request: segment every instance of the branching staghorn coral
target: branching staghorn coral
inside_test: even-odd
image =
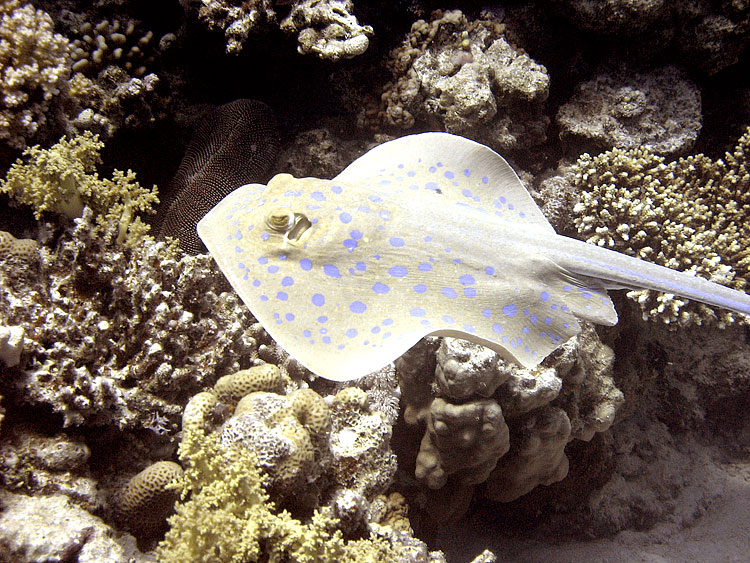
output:
[[[732,150],[716,161],[702,154],[677,159],[671,162],[647,149],[611,150],[594,157],[584,153],[573,167],[574,184],[583,190],[580,201],[575,207],[575,222],[579,232],[588,242],[616,250],[675,269],[692,273],[743,291],[750,279],[750,255],[744,243],[750,238],[750,176],[747,165],[750,140],[750,127]],[[666,323],[676,323],[681,326],[714,322],[724,325],[735,321],[739,315],[723,310],[714,310],[707,306],[670,295],[643,290],[627,293],[642,308],[644,318],[659,318]]]
[[[158,200],[155,187],[148,189],[143,187],[135,180],[135,172],[114,170],[112,179],[100,178],[96,172],[96,167],[101,161],[100,152],[104,145],[95,134],[85,132],[69,140],[64,138],[49,149],[42,149],[38,146],[27,148],[22,155],[11,167],[5,180],[0,180],[0,192],[11,194],[18,202],[31,206],[38,220],[44,212],[51,211],[73,218],[80,217],[85,206],[91,207],[95,214],[100,228],[111,222],[118,225],[117,243],[133,246],[148,232],[148,227],[135,214],[144,212],[153,213]]]

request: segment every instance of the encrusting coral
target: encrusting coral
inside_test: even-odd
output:
[[[158,201],[155,187],[148,189],[143,187],[136,181],[134,171],[113,170],[112,179],[100,178],[96,171],[97,165],[101,163],[100,153],[105,144],[89,131],[70,139],[63,138],[49,149],[42,149],[38,146],[27,148],[22,155],[11,167],[5,179],[0,181],[0,193],[7,193],[20,203],[31,206],[37,219],[45,212],[55,212],[71,218],[80,217],[86,205],[97,215],[100,230],[111,224],[117,225],[117,244],[137,245],[149,229],[136,214],[154,212],[154,206]]]
[[[743,291],[750,279],[750,253],[743,243],[750,238],[750,174],[746,165],[750,147],[750,129],[748,129],[733,149],[718,160],[699,154],[670,161],[646,148],[614,149],[595,156],[583,153],[573,167],[573,182],[582,190],[580,202],[575,206],[575,223],[581,236],[589,242],[678,270],[692,273]],[[671,295],[643,290],[629,292],[628,296],[637,301],[645,318],[658,318],[667,323],[676,323],[681,326],[714,322],[724,325],[738,320],[738,315],[724,310],[718,310]]]
[[[53,32],[53,22],[48,14],[18,0],[6,0],[0,4],[0,138],[15,148],[23,148],[53,114],[53,102],[65,89],[70,74],[69,53],[70,48],[68,38]]]

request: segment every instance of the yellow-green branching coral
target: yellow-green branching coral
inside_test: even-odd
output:
[[[271,561],[293,561],[299,563],[374,561],[394,561],[397,552],[386,540],[373,538],[346,542],[337,527],[337,520],[331,516],[328,508],[316,511],[308,523],[301,522],[285,511],[277,512],[262,484],[262,479],[254,454],[247,448],[222,448],[215,434],[206,434],[201,427],[191,426],[184,429],[179,451],[180,460],[185,468],[181,501],[176,508],[176,514],[169,519],[171,528],[156,550],[161,563],[185,562],[244,563],[262,560]]]
[[[739,290],[746,290],[750,275],[750,251],[746,248],[750,235],[750,178],[747,161],[750,144],[750,127],[732,150],[716,161],[700,153],[671,161],[644,148],[624,150],[614,149],[595,156],[584,153],[573,167],[575,184],[583,189],[580,202],[575,206],[577,230],[587,241],[675,269],[692,273]],[[645,290],[629,292],[629,296],[638,301],[645,317],[660,318],[667,323],[689,324],[716,321],[722,324],[733,322],[738,315],[666,294]]]
[[[31,206],[38,220],[43,212],[56,212],[71,218],[79,217],[85,206],[89,206],[97,216],[97,223],[103,228],[110,224],[117,225],[117,243],[132,243],[142,238],[149,229],[136,215],[143,212],[153,213],[158,200],[156,188],[144,188],[137,182],[134,171],[113,170],[112,179],[100,178],[96,171],[97,165],[101,163],[100,153],[105,143],[89,131],[70,139],[63,138],[49,149],[43,149],[38,146],[27,148],[22,155],[11,167],[5,179],[0,181],[0,192],[8,193],[19,202]]]

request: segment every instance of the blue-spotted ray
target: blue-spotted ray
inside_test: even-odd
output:
[[[371,149],[332,180],[277,175],[266,185],[252,184],[239,187],[210,211],[198,224],[199,235],[239,295],[272,337],[302,364],[320,376],[335,380],[352,380],[387,365],[428,334],[455,336],[478,342],[527,367],[533,367],[558,346],[581,330],[577,318],[608,325],[616,324],[617,316],[605,288],[652,288],[750,315],[750,296],[705,280],[556,234],[507,162],[491,149],[467,139],[444,133],[426,133],[403,137]]]

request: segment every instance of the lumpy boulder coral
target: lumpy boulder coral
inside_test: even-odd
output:
[[[461,11],[435,11],[429,21],[417,20],[402,44],[391,52],[387,65],[394,79],[384,87],[379,117],[387,124],[410,128],[422,120],[452,133],[464,134],[500,150],[511,150],[538,144],[545,140],[548,121],[542,110],[548,95],[549,79],[546,69],[503,38],[503,25],[487,20],[468,20]]]
[[[575,185],[583,190],[580,201],[575,207],[575,221],[579,234],[589,242],[678,270],[692,273],[743,291],[750,277],[750,254],[743,244],[750,236],[750,174],[747,167],[747,156],[750,149],[750,129],[738,141],[733,150],[715,161],[701,153],[671,161],[646,148],[614,149],[595,156],[583,153],[573,168]],[[629,296],[638,302],[645,318],[658,318],[667,323],[683,325],[708,323],[731,324],[739,315],[666,294],[643,290],[629,292]]]
[[[396,363],[404,394],[405,411],[404,420],[412,428],[425,430],[416,452],[407,448],[401,454],[415,456],[415,478],[431,490],[429,512],[439,520],[461,517],[477,489],[490,500],[509,502],[529,492],[539,485],[548,485],[564,478],[569,471],[565,448],[571,439],[590,441],[595,432],[605,432],[614,421],[614,414],[624,400],[612,379],[613,351],[602,344],[591,325],[584,325],[583,330],[537,368],[528,370],[503,361],[493,352],[478,344],[451,338],[442,338],[439,342],[423,341],[401,357]]]

